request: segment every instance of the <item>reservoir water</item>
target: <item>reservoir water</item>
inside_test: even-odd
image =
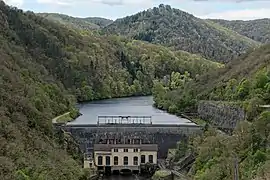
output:
[[[187,123],[192,124],[189,120],[172,115],[166,112],[153,107],[153,96],[145,96],[141,97],[118,98],[106,100],[94,101],[92,102],[79,104],[78,107],[82,115],[69,124],[97,124],[97,117],[102,115],[103,116],[142,116],[152,116],[152,120],[153,124],[183,124]]]

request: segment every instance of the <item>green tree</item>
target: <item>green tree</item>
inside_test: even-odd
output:
[[[82,100],[86,100],[89,101],[94,99],[94,95],[93,90],[91,86],[86,85],[81,88],[81,92]]]
[[[180,73],[178,72],[173,72],[171,73],[170,84],[170,88],[172,89],[176,89],[184,85],[184,80],[182,78]]]
[[[243,79],[240,83],[237,89],[237,94],[238,98],[242,100],[246,99],[246,98],[249,94],[249,93],[251,86],[250,82],[246,79]]]
[[[258,98],[259,97],[255,97],[251,99],[246,102],[247,106],[246,104],[246,110],[247,118],[248,120],[252,120],[257,116],[258,116],[261,110],[260,106],[259,108],[260,105],[264,104],[262,99]]]
[[[133,82],[135,93],[135,95],[141,95],[142,93],[142,88],[140,82],[138,80],[134,80]]]
[[[156,80],[155,79],[154,84],[152,90],[153,97],[154,99],[155,105],[157,105],[157,107],[161,108],[163,107],[165,102],[164,101],[165,96],[166,92],[166,88],[164,87],[160,81]]]
[[[231,100],[235,99],[235,95],[237,91],[237,80],[235,79],[230,79],[227,83],[225,90],[225,96],[226,100]]]
[[[268,77],[266,72],[264,71],[266,70],[263,70],[259,71],[256,75],[254,80],[254,84],[255,88],[264,88],[266,84],[270,81],[269,77]]]

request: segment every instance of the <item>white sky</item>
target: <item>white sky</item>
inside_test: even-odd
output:
[[[245,20],[264,18],[270,18],[270,0],[165,0],[167,1],[161,0],[4,0],[7,4],[19,7],[25,10],[30,10],[36,12],[54,12],[66,14],[79,17],[92,17],[97,16],[112,19],[120,18],[129,15],[134,14],[139,11],[157,6],[160,4],[168,4],[175,8],[183,10],[202,18],[216,18],[232,20],[238,19]]]

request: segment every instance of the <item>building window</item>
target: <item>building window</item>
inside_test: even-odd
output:
[[[145,155],[141,155],[141,163],[145,163]]]
[[[112,151],[117,152],[118,152],[118,148],[117,150],[116,148]]]
[[[132,150],[135,152],[138,152],[138,149],[136,148]]]
[[[98,165],[103,165],[103,157],[102,156],[98,156]]]
[[[138,157],[136,156],[134,157],[133,158],[133,165],[138,165]]]
[[[128,165],[128,157],[126,155],[123,159],[123,163],[124,165]]]
[[[124,152],[128,152],[128,149],[124,149]]]
[[[118,165],[118,156],[115,156],[114,159],[114,165]]]
[[[149,163],[153,163],[153,155],[149,155]]]
[[[106,156],[106,166],[110,166],[110,156]]]

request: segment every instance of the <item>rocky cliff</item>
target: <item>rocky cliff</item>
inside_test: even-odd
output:
[[[223,128],[227,128],[232,129],[230,128],[235,128],[238,122],[244,120],[245,118],[245,112],[243,108],[242,108],[238,105],[234,103],[229,102],[213,101],[200,101],[198,105],[198,113],[200,118],[208,122],[212,125],[214,126],[218,126]]]

